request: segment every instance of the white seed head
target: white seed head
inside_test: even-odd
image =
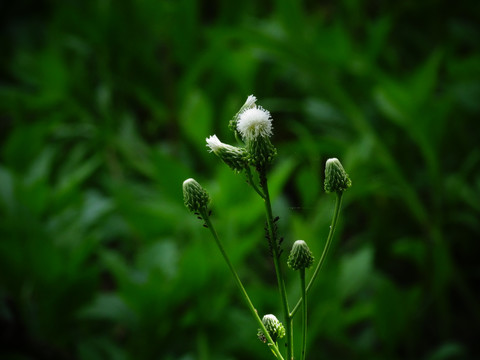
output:
[[[273,132],[272,119],[268,111],[259,106],[255,106],[245,110],[239,114],[239,118],[237,124],[237,130],[241,135],[243,139],[247,141],[252,140],[259,137],[270,137]]]

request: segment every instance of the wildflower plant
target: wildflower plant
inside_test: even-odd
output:
[[[300,277],[301,297],[293,308],[288,303],[282,259],[282,240],[277,233],[277,222],[279,218],[273,215],[268,185],[267,174],[270,166],[278,153],[271,140],[273,133],[272,117],[269,111],[256,104],[257,98],[251,94],[244,104],[230,121],[229,126],[240,146],[234,146],[221,142],[215,134],[206,139],[208,148],[235,172],[244,174],[247,182],[264,202],[266,218],[266,237],[276,274],[283,319],[283,324],[274,314],[268,314],[260,318],[220,239],[213,225],[208,207],[210,197],[205,189],[194,179],[187,179],[183,184],[184,201],[187,208],[198,216],[204,222],[203,226],[208,228],[232,274],[235,282],[246,304],[259,327],[257,335],[260,340],[267,344],[277,359],[306,359],[307,313],[307,295],[325,260],[332,241],[340,210],[343,192],[351,186],[351,180],[338,159],[330,159],[326,161],[324,190],[328,193],[335,193],[336,200],[330,228],[323,251],[307,284],[305,271],[314,265],[314,257],[304,239],[295,241],[286,262],[289,268],[298,272]],[[293,346],[293,320],[300,307],[302,311],[302,344],[299,357],[295,357]],[[285,346],[279,346],[278,341],[285,341]],[[285,355],[279,350],[285,348]]]

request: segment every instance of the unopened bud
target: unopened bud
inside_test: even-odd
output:
[[[209,196],[205,189],[193,178],[189,178],[183,182],[183,188],[184,202],[186,207],[192,212],[199,212],[205,210],[208,204],[209,200]]]
[[[336,158],[332,158],[327,160],[325,168],[325,177],[324,188],[327,193],[335,192],[339,193],[344,191],[351,186],[351,181],[348,175],[345,171],[340,161]]]
[[[235,133],[237,132],[237,121],[238,123],[240,113],[241,113],[247,109],[254,107],[257,100],[257,98],[253,95],[249,95],[245,103],[244,104],[232,119],[229,124],[229,128]]]
[[[268,137],[258,137],[247,142],[246,147],[248,154],[248,159],[249,163],[257,169],[263,169],[267,167],[271,163],[272,163],[277,154],[277,150],[276,149]]]
[[[304,240],[296,240],[293,246],[287,261],[288,266],[294,270],[305,269],[310,267],[313,263],[314,259],[313,255],[308,246]]]
[[[267,314],[262,318],[262,322],[269,334],[273,341],[276,342],[278,338],[283,338],[285,335],[285,329],[282,323],[272,314]],[[263,342],[267,342],[262,330],[258,330],[258,336]]]

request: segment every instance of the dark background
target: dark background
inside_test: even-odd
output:
[[[287,253],[295,239],[305,239],[318,259],[327,235],[335,198],[322,192],[324,161],[332,156],[341,159],[354,184],[344,195],[343,209],[330,256],[309,296],[309,359],[479,359],[480,309],[479,223],[480,207],[480,1],[201,1],[197,0],[79,1],[15,1],[0,3],[0,358],[5,359],[173,359],[267,359],[270,351],[256,337],[257,326],[240,298],[232,278],[209,234],[184,207],[181,186],[184,179],[194,177],[211,192],[214,223],[259,313],[281,313],[274,273],[263,234],[263,204],[240,175],[235,175],[205,148],[205,137],[216,133],[223,142],[235,143],[227,123],[251,93],[272,113],[278,157],[269,177],[275,214],[280,216],[279,227]],[[297,276],[287,270],[287,284],[292,304],[299,296]],[[300,325],[296,320],[297,343]]]

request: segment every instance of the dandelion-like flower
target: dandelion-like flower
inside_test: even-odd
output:
[[[247,160],[247,153],[246,149],[233,146],[221,142],[215,134],[206,139],[207,145],[211,152],[215,153],[220,159],[235,171],[240,172],[244,170],[248,163]]]
[[[253,140],[259,137],[270,137],[273,133],[272,119],[270,115],[270,112],[266,110],[259,106],[255,106],[245,110],[239,114],[237,125],[237,129],[240,134],[245,141]]]

